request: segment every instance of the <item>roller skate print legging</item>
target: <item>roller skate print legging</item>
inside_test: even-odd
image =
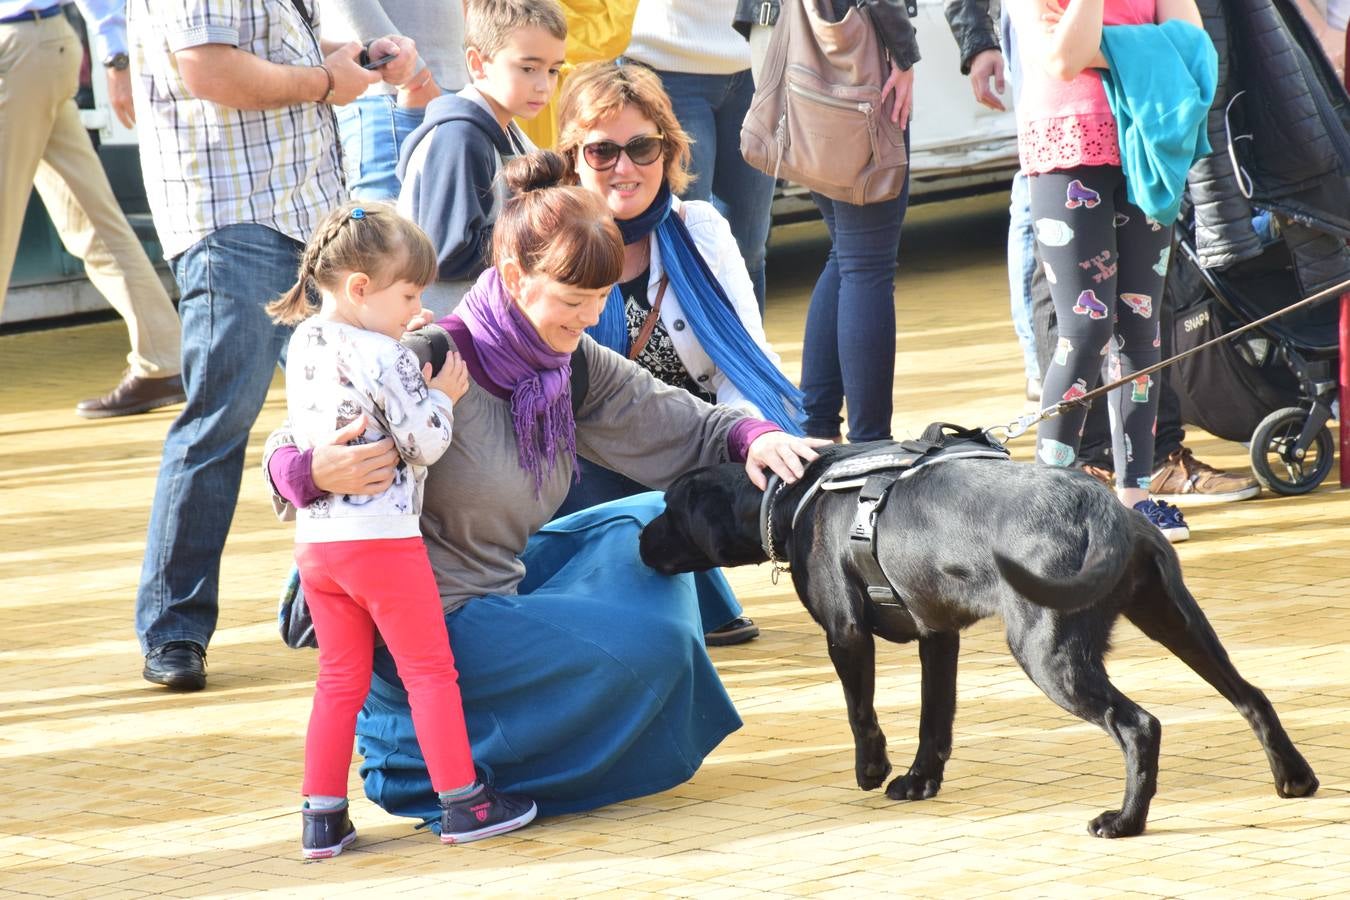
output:
[[[1056,311],[1058,340],[1043,382],[1043,406],[1080,396],[1102,383],[1103,375],[1113,381],[1160,361],[1160,307],[1170,248],[1171,227],[1151,220],[1127,198],[1123,171],[1117,166],[1086,166],[1029,176],[1030,203],[1038,247]],[[1117,487],[1147,489],[1152,471],[1159,374],[1145,375],[1110,392],[1108,399]],[[1076,458],[1086,413],[1085,407],[1075,407],[1040,424],[1036,457],[1048,465],[1069,466]]]

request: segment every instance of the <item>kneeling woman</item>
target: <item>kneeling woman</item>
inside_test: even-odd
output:
[[[661,577],[639,562],[636,533],[663,506],[650,493],[597,507],[545,527],[571,485],[578,456],[660,488],[686,470],[716,462],[743,461],[760,484],[766,467],[793,481],[815,454],[809,443],[734,408],[712,406],[665,384],[583,334],[597,320],[623,265],[622,238],[599,197],[580,188],[558,187],[566,166],[551,152],[510,162],[504,175],[517,196],[506,204],[494,231],[494,264],[442,325],[468,366],[473,383],[454,409],[454,441],[427,475],[421,525],[441,593],[475,760],[490,770],[498,787],[534,796],[543,815],[583,810],[670,788],[690,778],[705,755],[741,723],[706,653],[692,579]],[[440,810],[415,738],[408,699],[386,650],[378,650],[371,690],[357,725],[366,795],[388,811],[435,822]],[[284,443],[284,433],[266,465],[280,498],[309,505],[327,493],[367,493],[381,489],[351,461],[370,456],[370,447],[323,447],[310,458]],[[590,383],[574,417],[570,396],[570,364],[576,350],[585,354]]]

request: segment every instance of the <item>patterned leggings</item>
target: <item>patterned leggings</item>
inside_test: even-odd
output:
[[[1039,248],[1056,311],[1059,339],[1044,379],[1043,396],[1047,404],[1078,397],[1100,384],[1103,374],[1112,381],[1160,361],[1160,305],[1170,249],[1171,229],[1150,219],[1126,197],[1124,174],[1117,166],[1084,166],[1029,177],[1031,209]],[[1118,487],[1148,489],[1153,467],[1153,452],[1158,394],[1156,373],[1111,391],[1108,404]],[[1075,461],[1086,415],[1085,407],[1075,407],[1040,424],[1036,456],[1048,465],[1067,466]]]

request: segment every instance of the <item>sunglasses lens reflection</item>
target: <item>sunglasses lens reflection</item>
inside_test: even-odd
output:
[[[609,140],[590,143],[583,148],[586,161],[595,170],[606,170],[616,165],[620,153],[626,153],[632,162],[639,165],[647,165],[659,158],[663,150],[662,138],[654,136],[643,136],[632,139],[625,146]]]
[[[631,160],[640,165],[645,165],[655,161],[661,152],[662,144],[660,138],[650,137],[640,137],[629,142],[625,149]]]
[[[610,141],[603,141],[586,145],[584,149],[586,160],[592,167],[598,169],[609,168],[616,163],[621,147],[617,143]]]

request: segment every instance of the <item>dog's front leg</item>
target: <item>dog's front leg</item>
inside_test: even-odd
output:
[[[855,772],[858,785],[865,790],[871,790],[881,785],[891,769],[886,750],[886,739],[879,726],[874,705],[875,677],[875,647],[873,635],[854,621],[832,627],[826,625],[830,656],[844,690],[848,715],[855,742]]]
[[[956,694],[957,663],[959,648],[959,632],[930,634],[919,639],[919,651],[922,670],[921,709],[918,746],[914,760],[907,773],[892,781],[885,792],[889,798],[899,800],[918,800],[932,798],[940,789],[947,760],[951,753]]]

